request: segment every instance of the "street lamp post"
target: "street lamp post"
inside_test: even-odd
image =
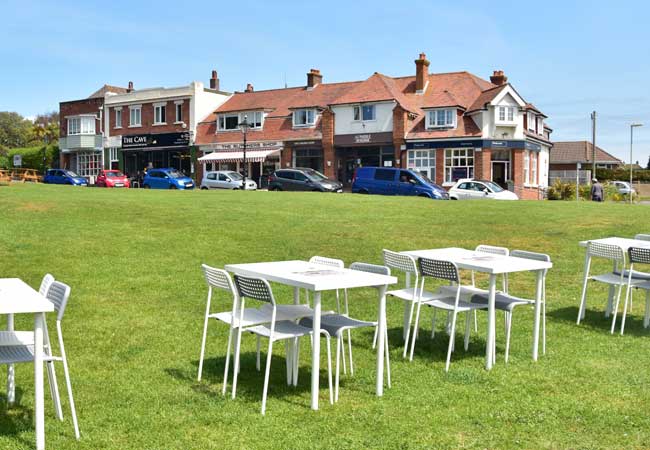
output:
[[[640,123],[632,123],[630,126],[630,190],[629,194],[630,200],[630,204],[634,203],[633,202],[632,188],[633,184],[633,131],[635,127],[640,127],[644,125]]]
[[[243,176],[242,189],[246,189],[247,165],[246,161],[247,139],[247,133],[250,127],[250,125],[247,120],[247,115],[244,115],[244,119],[243,122],[239,123],[239,127],[243,135]]]

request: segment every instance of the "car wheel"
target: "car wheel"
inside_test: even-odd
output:
[[[204,190],[208,190],[208,188],[204,186],[203,186],[199,189]]]
[[[280,187],[276,186],[273,187],[269,190],[274,191],[282,191],[282,189]]]
[[[429,195],[425,194],[419,194],[418,197],[426,198],[430,198]]]
[[[362,194],[368,195],[369,193],[368,191],[364,189],[365,190],[360,190],[359,193]]]
[[[458,199],[454,197],[450,197],[450,200],[458,200]]]
[[[175,186],[175,185],[171,184],[169,188],[169,189],[174,190],[178,188]]]

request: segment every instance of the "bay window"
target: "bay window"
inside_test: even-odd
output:
[[[461,148],[459,149],[445,149],[445,183],[451,183],[463,178],[472,178],[474,173],[474,148]]]
[[[538,166],[538,154],[535,152],[531,152],[531,182],[534,186],[538,184],[537,174],[538,170],[537,164]]]
[[[428,177],[432,180],[435,180],[436,150],[432,149],[427,150],[409,150],[407,157],[407,168],[420,173]]]
[[[68,135],[95,135],[95,116],[79,116],[77,117],[72,117],[68,118]]]
[[[439,109],[427,111],[426,120],[426,128],[452,128],[456,126],[456,114],[455,109],[451,108],[445,109]]]
[[[294,127],[298,127],[313,126],[315,123],[315,119],[316,115],[314,109],[300,109],[293,112],[293,123]]]
[[[524,161],[523,165],[524,173],[524,184],[526,185],[530,184],[530,153],[528,150],[524,150]]]

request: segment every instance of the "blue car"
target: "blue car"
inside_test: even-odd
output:
[[[66,184],[76,186],[87,186],[88,182],[85,178],[78,175],[74,172],[68,170],[56,169],[49,169],[43,179],[43,183],[56,184]]]
[[[170,168],[163,168],[159,169],[149,169],[146,174],[143,180],[143,187],[147,189],[194,189],[195,185],[192,179],[188,177],[176,169]]]
[[[424,175],[413,170],[382,167],[361,167],[356,170],[353,180],[352,187],[352,193],[391,195],[418,196],[439,200],[448,200],[449,196],[446,190],[432,181]]]

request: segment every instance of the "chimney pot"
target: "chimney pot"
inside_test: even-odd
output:
[[[128,84],[127,92],[129,92],[129,93],[133,91],[134,90],[134,86],[132,81],[129,81]]]
[[[419,58],[415,60],[416,68],[416,93],[423,93],[427,83],[428,79],[428,67],[430,63],[426,58],[425,53],[420,53]]]
[[[496,85],[502,85],[506,83],[508,79],[505,75],[503,70],[495,70],[490,78],[491,83],[495,84]]]
[[[248,83],[246,87],[246,88],[245,92],[249,93],[254,92],[254,88],[252,84],[250,83]]]
[[[210,82],[210,89],[217,90],[219,90],[219,79],[216,70],[212,70],[212,72]]]
[[[307,74],[307,86],[308,88],[312,88],[316,86],[317,85],[322,83],[322,79],[323,77],[320,71],[320,70],[312,68]]]

